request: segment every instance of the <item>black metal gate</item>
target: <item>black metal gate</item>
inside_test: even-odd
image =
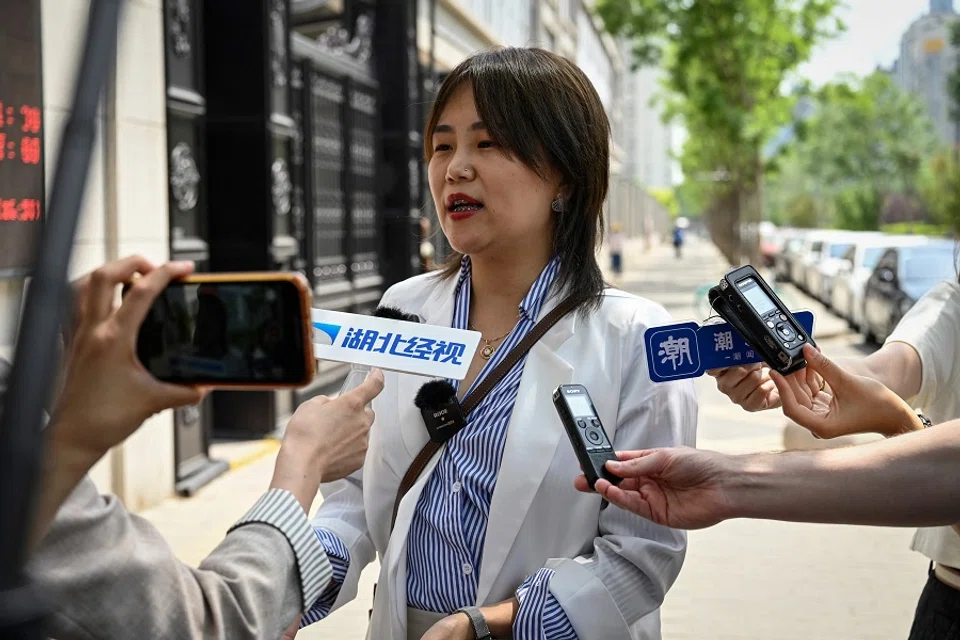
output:
[[[295,265],[311,282],[315,306],[325,309],[364,314],[375,307],[384,289],[379,253],[377,171],[379,160],[378,84],[370,69],[372,16],[362,14],[357,19],[352,37],[335,42],[333,38],[310,39],[297,33],[293,34],[292,47],[295,62],[292,77],[293,101],[291,109],[297,130],[292,156],[294,192],[293,233],[300,245]],[[311,395],[328,390],[345,374],[345,365],[320,361],[316,382],[302,395]]]

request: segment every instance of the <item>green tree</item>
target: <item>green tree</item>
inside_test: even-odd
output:
[[[668,211],[672,218],[676,218],[679,214],[680,208],[674,189],[668,188],[651,188],[647,191]]]
[[[920,181],[920,190],[924,203],[931,215],[932,221],[938,224],[946,226],[960,238],[960,162],[955,155],[948,152],[941,152],[928,161],[921,172]]]
[[[792,99],[780,92],[784,81],[810,54],[813,46],[843,27],[833,16],[838,0],[597,0],[597,10],[609,32],[632,39],[635,65],[661,64],[665,71],[667,117],[681,118],[689,134],[681,156],[681,166],[688,179],[710,183],[710,196],[704,217],[714,241],[730,262],[739,262],[745,247],[749,255],[756,254],[756,246],[742,247],[739,232],[741,222],[760,220],[759,186],[764,167],[760,149],[776,126],[788,121]]]
[[[877,72],[865,78],[848,78],[825,86],[816,93],[818,113],[799,127],[800,138],[794,151],[817,189],[833,201],[837,226],[854,229],[879,229],[881,205],[888,194],[901,193],[911,197],[917,194],[917,181],[924,162],[937,150],[938,144],[933,125],[925,108],[918,100],[900,90],[885,73]]]

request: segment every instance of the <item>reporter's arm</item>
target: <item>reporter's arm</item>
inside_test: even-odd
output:
[[[87,477],[68,498],[34,556],[29,569],[50,598],[54,608],[50,621],[50,635],[64,640],[102,638],[277,638],[329,581],[330,567],[299,503],[287,492],[269,491],[195,570],[179,561],[158,531],[147,521],[126,511],[115,497],[101,496]]]
[[[841,368],[851,374],[868,377],[878,381],[902,398],[908,400],[916,396],[920,391],[922,370],[920,357],[914,347],[902,342],[888,342],[877,351],[863,358],[853,358],[839,359],[835,361]]]
[[[733,517],[755,518],[810,522],[892,526],[929,526],[950,525],[960,521],[960,420],[955,420],[925,430],[874,443],[833,450],[740,456],[731,458],[731,465],[725,474],[729,483]]]

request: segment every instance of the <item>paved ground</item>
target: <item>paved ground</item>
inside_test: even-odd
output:
[[[745,521],[734,521],[703,531],[691,532],[685,567],[663,606],[664,636],[667,640],[743,640],[904,639],[927,571],[924,558],[909,551],[910,530]],[[188,500],[173,499],[142,514],[158,525],[184,561],[196,564],[266,487],[272,471],[273,454],[267,454],[229,472]],[[659,247],[646,254],[636,244],[628,247],[623,287],[662,303],[678,319],[705,319],[695,309],[694,291],[703,285],[715,283],[725,268],[713,247],[692,237],[681,260],[675,260],[670,247]],[[782,449],[788,433],[790,446],[813,446],[814,439],[789,427],[778,413],[748,414],[731,405],[707,377],[697,380],[700,409],[698,446],[733,453]],[[361,640],[364,636],[376,566],[365,571],[358,600],[298,635],[299,639]],[[858,339],[844,331],[843,324],[801,294],[785,286],[784,295],[793,308],[808,307],[817,313],[817,334],[826,353],[836,356],[863,354]]]

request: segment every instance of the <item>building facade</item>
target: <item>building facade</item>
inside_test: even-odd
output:
[[[213,0],[128,0],[124,5],[117,61],[110,73],[69,275],[74,278],[114,259],[138,252],[157,264],[170,259],[194,259],[198,271],[293,270],[310,281],[315,306],[354,313],[370,313],[388,286],[421,271],[420,246],[426,239],[442,258],[444,248],[426,182],[422,150],[422,126],[439,80],[468,54],[499,44],[544,46],[579,63],[595,83],[614,125],[614,173],[606,214],[632,231],[653,201],[622,172],[630,144],[623,141],[622,78],[626,67],[614,40],[600,31],[588,5],[579,0],[264,0],[236,3]],[[38,232],[21,223],[40,220],[63,125],[69,117],[77,59],[91,0],[10,0],[25,18],[6,25],[29,38],[5,37],[3,44],[18,48],[0,58],[0,134],[11,155],[0,158],[0,223],[3,234]],[[299,403],[312,396],[337,390],[346,366],[322,361],[314,384],[294,392],[215,392],[201,405],[158,414],[96,466],[93,475],[101,490],[115,493],[132,509],[146,508],[176,491],[187,496],[228,467],[208,453],[213,436],[256,438],[279,431]],[[30,263],[13,270],[0,261],[0,356],[11,359]],[[33,77],[33,93],[5,93]],[[10,185],[29,184],[31,193],[3,192]]]
[[[172,258],[196,260],[198,271],[292,270],[301,272],[311,283],[316,306],[364,314],[374,308],[387,285],[418,273],[416,225],[421,207],[420,111],[423,71],[417,59],[416,0],[266,0],[238,3],[197,0],[129,0],[124,3],[117,62],[110,73],[69,275],[74,278],[118,257],[138,252],[157,264]],[[346,366],[322,362],[314,384],[295,392],[214,392],[202,405],[159,414],[97,465],[92,475],[102,490],[118,494],[133,510],[148,507],[176,491],[188,495],[228,467],[208,455],[212,434],[257,438],[276,431],[304,398],[337,389]],[[16,98],[30,118],[15,123],[29,128],[27,161],[40,166],[29,175],[44,176],[48,189],[63,125],[70,113],[77,59],[91,0],[14,0],[20,13],[35,18],[36,34],[15,42],[19,56],[0,57],[0,95],[22,83],[22,61],[35,62],[42,90],[36,98]],[[0,357],[12,357],[29,266],[0,271]],[[43,202],[43,179],[36,194],[21,200]],[[11,174],[1,163],[0,184]]]
[[[960,143],[960,125],[951,118],[951,105],[947,87],[948,77],[956,70],[957,50],[951,45],[950,28],[960,18],[954,10],[953,0],[931,0],[929,13],[912,23],[901,39],[900,56],[894,66],[892,75],[897,84],[904,90],[920,98],[926,106],[940,138],[945,144],[955,145]]]

